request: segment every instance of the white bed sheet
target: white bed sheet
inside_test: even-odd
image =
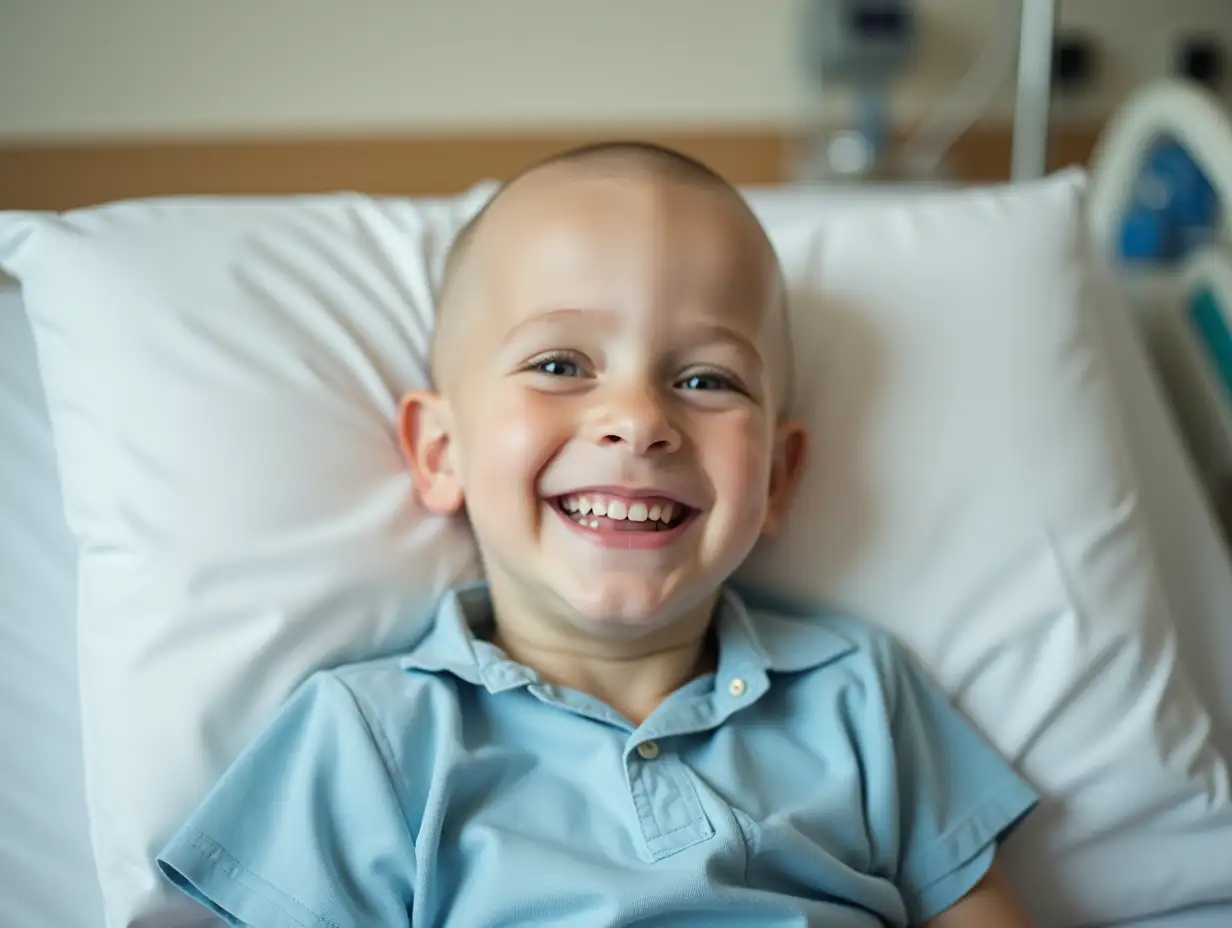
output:
[[[1227,905],[1213,906],[1182,912],[1173,913],[1155,918],[1118,924],[1114,926],[1103,926],[1103,928],[1229,928],[1232,924],[1232,904]]]
[[[100,928],[101,901],[91,856],[82,780],[74,626],[76,560],[62,513],[49,427],[28,326],[15,287],[0,276],[0,526],[0,741],[6,761],[0,771],[0,897],[5,903],[4,922],[16,925]],[[1156,551],[1180,626],[1182,648],[1202,694],[1214,710],[1221,747],[1232,756],[1232,563],[1203,500],[1201,488],[1124,307],[1106,306],[1104,320],[1114,377],[1125,416],[1129,446],[1142,480],[1142,500],[1155,537],[1171,540]],[[1232,906],[1169,915],[1117,928],[1221,928],[1232,925]]]
[[[4,758],[0,773],[0,925],[94,928],[102,924],[102,904],[90,850],[83,782],[74,625],[76,569],[72,543],[62,513],[48,421],[29,331],[16,288],[0,274],[0,754]]]

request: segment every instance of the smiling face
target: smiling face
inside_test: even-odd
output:
[[[565,165],[543,169],[516,182],[494,205],[468,248],[467,273],[451,289],[452,332],[435,357],[441,394],[408,397],[404,414],[405,442],[420,493],[431,508],[448,513],[465,504],[479,545],[499,618],[545,622],[572,633],[608,640],[656,635],[691,617],[707,620],[718,589],[781,514],[798,468],[803,442],[799,429],[777,421],[784,368],[778,266],[759,226],[731,190],[645,171],[592,172]]]

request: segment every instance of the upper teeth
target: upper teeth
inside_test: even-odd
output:
[[[641,502],[627,503],[618,499],[610,499],[600,496],[574,495],[563,498],[563,506],[566,511],[579,513],[585,515],[605,516],[613,520],[627,520],[637,522],[654,521],[671,522],[677,508],[672,502],[648,504]]]

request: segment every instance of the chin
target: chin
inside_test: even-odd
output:
[[[683,597],[667,583],[656,584],[617,575],[607,580],[589,585],[582,589],[573,589],[563,599],[568,603],[578,622],[593,630],[621,634],[645,632],[669,626],[696,605],[693,598]]]

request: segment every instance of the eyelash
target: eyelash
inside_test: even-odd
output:
[[[711,392],[715,390],[742,393],[746,392],[731,377],[716,371],[706,371],[693,373],[677,382],[681,384],[696,380],[712,380],[720,385],[716,388],[702,388],[702,392]]]
[[[584,366],[574,353],[566,351],[555,351],[534,359],[527,367],[528,370],[551,377],[568,376],[560,374],[553,374],[543,369],[550,364],[569,365],[577,369],[579,374],[572,376],[579,376]]]
[[[567,378],[585,376],[585,365],[574,352],[567,351],[554,351],[536,358],[527,365],[526,370],[550,377],[562,377]],[[700,380],[714,381],[718,386],[707,388],[701,388],[700,392],[715,392],[728,391],[748,396],[748,391],[732,376],[718,370],[704,370],[691,373],[687,376],[679,379],[675,384],[678,388],[691,381]],[[577,370],[576,374],[552,373],[545,369],[548,365],[568,365]]]

